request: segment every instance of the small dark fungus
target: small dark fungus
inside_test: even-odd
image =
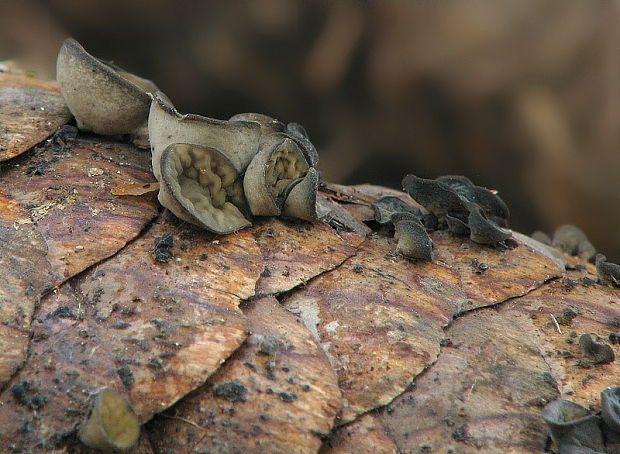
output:
[[[372,205],[374,212],[374,217],[377,222],[381,224],[386,224],[392,222],[392,215],[403,212],[410,213],[419,219],[421,215],[420,211],[405,202],[399,198],[392,196],[385,196],[372,203]]]
[[[456,217],[454,217],[449,214],[447,214],[445,218],[447,223],[448,229],[449,232],[456,236],[466,236],[470,234],[470,229],[467,223]]]
[[[395,225],[395,231],[394,238],[398,241],[395,252],[411,259],[416,259],[430,261],[434,260],[433,243],[423,225],[417,221],[406,220],[402,220]]]
[[[555,248],[567,254],[575,256],[577,255],[584,260],[592,260],[596,253],[594,246],[592,245],[583,231],[574,225],[565,224],[560,226],[555,230],[551,244]]]
[[[221,397],[232,402],[237,401],[245,401],[247,393],[247,388],[243,385],[234,381],[230,381],[216,385],[213,389],[213,394],[218,397]]]
[[[80,428],[78,434],[80,440],[86,445],[93,448],[110,451],[131,449],[137,442],[140,432],[140,425],[138,419],[133,410],[121,394],[110,388],[104,388],[97,395],[90,415],[86,421]]]
[[[595,261],[596,268],[598,276],[600,282],[604,284],[610,284],[616,286],[620,286],[620,265],[614,263],[608,262],[606,257],[602,254],[596,254]]]
[[[465,200],[446,184],[436,180],[426,179],[410,174],[404,177],[402,184],[405,191],[417,202],[442,221],[447,214],[466,222],[469,212]]]
[[[601,419],[595,415],[590,415],[587,409],[575,403],[565,399],[558,399],[551,402],[544,407],[542,411],[542,416],[550,430],[551,436],[556,447],[562,453],[579,453],[573,449],[579,447],[601,452],[604,452],[604,445],[601,424]],[[591,451],[581,451],[584,452],[593,452]]]
[[[545,245],[551,245],[551,238],[545,232],[538,230],[533,232],[530,236],[537,241]]]
[[[391,214],[391,221],[395,226],[399,222],[403,220],[422,222],[422,217],[414,212],[408,211],[399,211]]]
[[[496,245],[511,237],[511,233],[509,231],[501,229],[496,223],[489,219],[487,217],[482,209],[475,204],[470,203],[468,206],[470,211],[468,219],[468,223],[470,230],[470,236],[471,240],[479,244]]]
[[[589,334],[586,333],[581,335],[579,339],[579,344],[581,352],[581,365],[587,366],[597,364],[606,364],[614,361],[615,357],[612,347],[607,344],[594,342]]]

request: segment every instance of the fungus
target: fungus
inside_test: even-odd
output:
[[[273,133],[262,137],[258,152],[247,168],[243,182],[243,186],[250,209],[253,215],[267,216],[280,215],[285,201],[297,179],[304,177],[308,169],[308,165],[297,144],[286,135]]]
[[[148,148],[148,144],[145,127],[151,101],[149,94],[159,92],[158,87],[152,82],[127,72],[109,63],[104,62],[91,55],[74,39],[68,38],[62,43],[57,60],[57,79],[63,96],[80,129],[94,132],[98,134],[107,135],[132,134],[135,145]]]
[[[300,147],[308,163],[311,167],[315,167],[318,163],[319,159],[318,154],[316,149],[310,140],[305,128],[300,124],[292,122],[287,124],[286,130],[288,134]]]
[[[421,215],[420,211],[398,198],[393,196],[385,196],[372,203],[372,208],[373,206],[375,220],[380,224],[386,224],[392,221],[392,217],[395,213],[406,212],[410,213],[419,219]]]
[[[510,213],[507,205],[496,193],[484,187],[475,185],[471,180],[464,176],[452,175],[440,176],[436,180],[441,182],[452,188],[456,193],[468,201],[476,203],[484,210],[486,215],[497,223],[502,226],[506,226]]]
[[[414,212],[408,211],[399,211],[394,213],[393,213],[390,218],[391,221],[393,225],[395,225],[399,222],[403,220],[407,220],[421,222],[421,217]]]
[[[251,225],[242,212],[245,208],[245,201],[241,180],[231,162],[216,149],[187,144],[171,144],[161,154],[159,177],[161,184],[158,197],[161,204],[181,219],[217,233],[230,233]]]
[[[216,150],[229,160],[238,174],[242,174],[258,151],[259,140],[261,135],[261,127],[256,121],[227,121],[213,119],[193,114],[181,114],[165,99],[158,94],[154,94],[150,110],[148,122],[149,138],[151,142],[153,170],[156,177],[160,181],[160,164],[161,156],[165,149],[172,144],[183,143],[197,145]]]
[[[502,229],[493,221],[488,219],[481,207],[473,203],[468,203],[469,212],[468,221],[468,225],[470,229],[470,239],[479,244],[496,245],[512,236],[510,232]]]
[[[551,244],[555,248],[563,252],[573,256],[577,255],[584,260],[592,260],[596,253],[594,246],[592,245],[583,231],[574,225],[565,224],[560,226],[555,230]]]
[[[434,260],[433,246],[433,242],[420,222],[409,220],[401,220],[395,224],[395,231],[394,238],[398,241],[395,252],[411,259],[418,259],[428,261]]]
[[[586,333],[581,335],[579,339],[579,344],[582,356],[580,364],[586,366],[597,364],[606,364],[614,361],[615,357],[612,347],[607,344],[594,342],[589,334]]]
[[[602,284],[610,284],[616,286],[620,286],[620,265],[614,263],[608,262],[606,256],[600,253],[595,255],[595,263],[598,276],[599,280]]]
[[[459,219],[450,215],[446,215],[446,221],[448,226],[448,230],[453,234],[457,236],[465,236],[470,234],[470,228],[466,223]]]
[[[417,202],[433,214],[440,220],[444,220],[446,215],[450,215],[459,219],[464,222],[467,222],[468,211],[465,200],[450,187],[444,183],[436,180],[426,179],[410,174],[404,177],[402,184],[405,191]]]
[[[592,415],[582,406],[565,399],[558,399],[551,402],[544,407],[542,411],[542,416],[550,430],[553,441],[560,453],[585,453],[593,451],[584,450],[580,451],[575,449],[582,448],[588,448],[597,452],[604,452],[604,448],[603,437],[601,427],[601,421],[598,416]]]
[[[262,134],[269,134],[278,132],[282,133],[286,131],[286,126],[282,122],[267,115],[258,113],[241,113],[235,115],[228,120],[237,122],[241,121],[246,122],[252,122],[256,123],[260,126]]]
[[[603,431],[605,439],[606,452],[610,454],[620,454],[620,387],[609,387],[601,392],[601,401],[603,425]]]
[[[318,219],[317,204],[317,194],[320,176],[318,171],[313,168],[309,168],[304,178],[292,187],[284,203],[283,210],[283,215],[310,221],[315,221]]]
[[[129,450],[136,444],[140,433],[140,425],[136,415],[130,406],[120,393],[110,388],[103,388],[97,396],[92,411],[86,422],[80,428],[78,434],[80,441],[90,447],[109,451],[116,450]]]

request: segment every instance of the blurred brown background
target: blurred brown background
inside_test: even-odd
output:
[[[73,35],[91,53],[156,82],[180,110],[224,119],[238,112],[256,111],[304,124],[321,154],[320,170],[326,180],[350,184],[368,182],[397,187],[406,171],[430,178],[443,174],[465,174],[479,184],[498,189],[511,208],[513,228],[529,233],[536,228],[551,231],[561,223],[573,223],[585,230],[596,247],[617,261],[620,255],[620,2],[569,0],[410,1],[406,0],[359,1],[351,0],[314,1],[288,0],[222,1],[212,0],[100,0],[1,0],[0,5],[0,60],[14,58],[21,67],[44,78],[54,78],[55,57],[62,39]]]

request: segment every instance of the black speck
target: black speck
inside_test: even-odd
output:
[[[271,272],[269,268],[267,267],[265,267],[263,271],[261,273],[261,277],[269,277],[271,276]]]
[[[60,306],[46,317],[47,318],[58,318],[79,319],[71,309],[70,307],[66,306]]]
[[[117,373],[119,376],[123,384],[126,388],[131,388],[133,385],[135,381],[133,374],[130,367],[129,367],[125,365],[123,366],[122,366],[117,369]]]
[[[247,389],[244,385],[236,382],[232,381],[230,382],[222,383],[217,385],[213,388],[213,392],[217,397],[221,397],[227,400],[232,401],[246,401]]]
[[[311,389],[310,385],[306,384],[302,384],[301,387],[302,390],[305,391],[310,391]]]
[[[363,271],[363,266],[358,263],[357,263],[353,265],[352,270],[353,272],[358,273],[362,273]]]
[[[281,400],[285,402],[291,402],[297,399],[297,395],[293,393],[284,392],[280,392],[278,393],[277,393]]]
[[[13,385],[11,389],[13,396],[17,402],[33,410],[37,410],[43,408],[47,402],[46,398],[38,393],[36,388],[31,380],[25,380],[20,383]]]
[[[204,253],[202,254],[200,254],[199,259],[201,261],[207,261],[209,258],[208,254]]]
[[[440,346],[443,346],[448,347],[453,346],[453,343],[451,339],[447,338],[441,338],[439,344],[440,342]]]
[[[124,329],[130,326],[131,326],[131,324],[127,322],[123,321],[115,321],[111,326],[111,328],[116,329]]]
[[[154,250],[155,260],[159,263],[166,263],[170,261],[174,256],[171,250],[174,242],[172,233],[167,232],[161,236],[155,237],[154,242]]]
[[[457,441],[465,441],[467,440],[467,436],[466,427],[462,425],[453,430],[452,434],[452,438]]]
[[[608,337],[610,342],[613,344],[617,344],[620,343],[620,335],[619,333],[611,332]]]

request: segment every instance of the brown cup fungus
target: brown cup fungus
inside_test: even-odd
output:
[[[318,219],[317,206],[317,194],[320,177],[319,172],[313,168],[309,168],[304,178],[292,187],[284,203],[283,212],[284,216],[301,219],[309,221],[315,221]]]
[[[285,201],[291,190],[300,178],[304,177],[308,169],[308,165],[298,145],[290,138],[283,134],[274,133],[262,137],[258,153],[251,162],[246,171],[243,184],[246,197],[252,214],[262,216],[275,216],[280,215]]]
[[[261,126],[255,121],[228,121],[209,118],[193,114],[181,114],[164,98],[155,93],[151,105],[148,122],[149,137],[151,145],[153,168],[156,178],[160,179],[159,170],[159,161],[164,150],[170,145],[177,143],[187,143],[215,149],[228,159],[239,174],[243,174],[251,161],[258,151],[259,142],[261,135]]]
[[[81,442],[92,448],[108,451],[122,451],[131,449],[136,443],[140,434],[140,425],[137,417],[128,403],[117,391],[109,388],[103,388],[97,396],[91,414],[83,425],[79,428],[78,436]]]
[[[241,179],[229,160],[216,149],[187,144],[171,144],[162,152],[160,163],[160,170],[162,183],[158,197],[163,206],[169,209],[179,218],[216,233],[230,233],[251,225],[242,213],[245,206],[245,200]]]
[[[76,40],[69,38],[63,42],[57,58],[57,79],[63,96],[80,129],[104,135],[114,135],[129,134],[133,136],[133,140],[136,145],[148,148],[146,125],[151,100],[148,94],[159,92],[157,86],[152,82],[124,71],[113,65],[102,61],[89,54]]]

